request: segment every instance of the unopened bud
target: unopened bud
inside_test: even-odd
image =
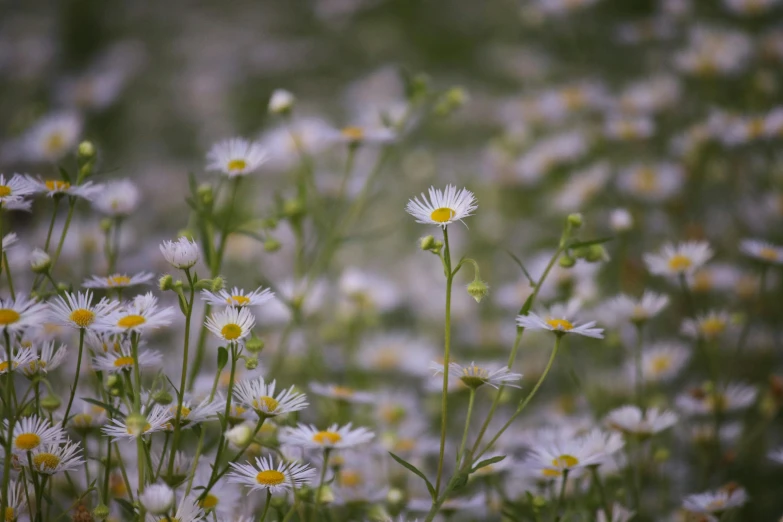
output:
[[[559,265],[563,268],[569,268],[573,267],[576,263],[576,259],[572,257],[567,255],[564,255],[560,257],[559,261]]]
[[[41,407],[50,412],[54,412],[61,406],[62,402],[58,396],[54,395],[47,395],[40,400]]]
[[[92,512],[93,519],[100,521],[105,520],[109,517],[110,513],[110,508],[104,504],[100,504],[94,508]]]
[[[489,288],[487,284],[479,279],[475,279],[474,281],[470,283],[467,287],[467,291],[471,297],[475,299],[478,304],[487,296],[489,292]]]
[[[147,486],[144,492],[139,495],[139,501],[150,514],[157,515],[163,515],[170,511],[174,505],[175,499],[174,491],[167,485],[163,484],[153,484]]]
[[[294,220],[300,218],[304,213],[305,208],[302,202],[298,199],[288,199],[283,204],[283,213],[288,219]]]
[[[248,370],[253,370],[257,368],[258,366],[258,358],[254,356],[249,356],[245,358],[245,368]]]
[[[225,432],[226,439],[232,444],[238,447],[243,447],[248,444],[254,435],[251,427],[246,424],[239,424]]]
[[[388,503],[394,505],[399,504],[404,501],[405,496],[402,490],[396,488],[392,488],[388,491],[386,499]]]
[[[585,260],[591,263],[593,263],[601,261],[605,261],[609,259],[608,255],[606,251],[602,245],[591,245],[588,250],[584,257]]]
[[[419,243],[421,250],[426,251],[432,250],[436,246],[436,241],[432,234],[424,237],[420,238]]]
[[[265,342],[263,339],[259,338],[254,335],[251,335],[250,339],[246,341],[245,346],[246,350],[252,353],[258,353],[263,350],[265,346]]]
[[[88,141],[82,141],[78,147],[78,154],[79,158],[83,160],[87,160],[92,159],[95,155],[96,151],[95,147],[92,142]]]
[[[172,275],[166,274],[159,279],[158,286],[161,291],[166,291],[171,290],[175,287],[173,285],[174,281]]]
[[[153,401],[161,405],[168,405],[173,402],[173,398],[171,394],[166,390],[162,390],[157,392],[153,395]]]
[[[34,273],[43,274],[48,272],[51,266],[51,258],[47,253],[37,247],[30,255],[29,260],[31,269]]]
[[[206,206],[210,206],[214,200],[214,193],[212,185],[207,183],[203,183],[197,187],[197,194],[201,203]]]
[[[108,218],[105,218],[100,221],[99,226],[102,232],[106,233],[110,231],[111,231],[112,227],[113,227],[113,223],[112,219]]]
[[[316,503],[325,504],[330,504],[334,502],[335,498],[334,494],[331,488],[327,485],[320,486],[320,492],[318,488],[316,490],[316,494],[317,498],[315,500]]]
[[[441,96],[436,103],[434,111],[437,116],[448,116],[463,106],[467,102],[469,97],[467,91],[460,87],[453,87]]]
[[[370,506],[367,513],[367,517],[369,521],[376,522],[384,522],[390,520],[391,518],[389,514],[381,504],[375,504]]]
[[[264,241],[263,246],[264,250],[269,253],[278,251],[282,245],[280,241],[273,237],[269,237]]]
[[[222,277],[215,277],[212,281],[212,286],[211,291],[213,292],[217,292],[223,289],[225,281]]]
[[[583,224],[583,218],[582,214],[578,213],[572,213],[567,217],[567,221],[569,225],[575,228],[580,228]]]
[[[273,114],[286,114],[290,113],[295,103],[295,96],[290,92],[283,89],[276,89],[272,94],[269,101],[268,108],[269,112]]]

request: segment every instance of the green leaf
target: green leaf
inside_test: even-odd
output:
[[[132,503],[127,500],[119,498],[114,498],[112,499],[116,502],[131,516],[135,514],[135,510]]]
[[[532,307],[534,294],[531,294],[526,300],[521,309],[520,310],[518,315],[527,315]]]
[[[404,467],[418,476],[424,480],[428,490],[433,500],[435,499],[435,490],[433,486],[426,476],[417,468],[403,459],[391,452],[389,452],[390,456],[396,461]]]
[[[226,365],[228,361],[228,350],[222,346],[218,348],[218,354],[217,363],[218,371],[221,371]]]
[[[576,241],[572,243],[569,243],[568,247],[572,249],[587,247],[594,245],[601,244],[605,243],[614,239],[614,237],[606,237],[585,241]]]
[[[100,407],[111,413],[113,417],[123,417],[124,415],[116,408],[111,405],[95,399],[86,397],[81,398],[86,402]]]
[[[479,462],[471,469],[470,473],[473,473],[478,470],[484,467],[492,465],[505,459],[507,457],[505,456],[497,456],[487,459],[483,460]]]
[[[60,174],[64,181],[71,183],[71,178],[67,170],[62,167],[59,167],[59,170]]]
[[[519,258],[509,250],[505,249],[508,254],[515,262],[520,268],[527,279],[531,286],[536,286],[536,283],[526,268]]]

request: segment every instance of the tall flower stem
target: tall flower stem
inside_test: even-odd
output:
[[[7,435],[5,439],[5,455],[12,455],[12,444],[13,438],[11,435],[13,432],[16,415],[12,408],[12,399],[11,394],[14,385],[13,376],[12,354],[10,337],[7,328],[4,328],[3,332],[5,344],[6,356],[6,361],[8,361],[8,371],[6,372],[5,387],[5,399],[4,412],[7,418],[8,424]],[[2,509],[1,513],[5,513],[8,506],[8,499],[11,458],[4,458],[2,500],[1,505]]]
[[[323,486],[328,468],[329,461],[331,453],[331,448],[325,448],[324,451],[323,464],[319,480],[319,483],[316,492],[314,502],[315,507],[313,515],[316,516],[321,500],[321,495]]]
[[[612,521],[612,511],[611,506],[606,495],[605,489],[599,475],[597,466],[589,466],[593,483],[598,491],[602,507],[607,521]]]
[[[79,344],[77,360],[77,366],[75,372],[74,381],[72,385],[71,391],[65,412],[61,425],[62,428],[65,428],[72,405],[78,384],[79,381],[82,358],[83,354],[85,330],[84,328],[80,328],[79,333]]]
[[[457,455],[457,461],[459,465],[463,456],[468,434],[471,419],[472,415],[476,392],[475,388],[471,387],[470,392],[468,409],[461,443],[459,451]]]
[[[187,302],[187,310],[185,316],[185,325],[183,355],[183,360],[181,373],[180,386],[178,391],[177,404],[178,405],[175,417],[173,439],[168,466],[167,476],[172,478],[176,451],[179,446],[179,442],[181,429],[181,416],[187,377],[187,372],[189,357],[189,344],[192,312],[194,303],[195,289],[195,283],[189,271],[186,267],[185,272],[188,282],[190,290],[189,299]]]
[[[566,487],[569,473],[569,469],[565,469],[563,472],[561,487],[556,506],[556,513],[555,522],[559,522],[562,518],[561,510],[564,503]]]
[[[643,332],[643,322],[635,322],[634,325],[636,330],[637,342],[634,351],[635,381],[635,385],[636,401],[637,405],[640,409],[644,409],[644,382],[642,360]]]
[[[224,423],[221,427],[222,429],[220,437],[218,442],[217,451],[211,476],[210,483],[214,480],[217,473],[218,466],[222,455],[225,439],[225,433],[228,426],[228,420],[230,415],[233,390],[238,354],[238,349],[237,345],[232,343],[230,347],[231,355],[231,367],[229,379],[229,383],[227,393],[226,406],[224,412]]]
[[[259,522],[265,522],[266,516],[269,509],[271,503],[271,499],[272,495],[271,490],[267,489],[267,492],[266,499],[263,511],[259,519]]]
[[[452,271],[450,249],[447,226],[443,226],[443,232],[444,242],[443,259],[444,271],[446,275],[446,290],[445,313],[444,338],[443,375],[443,380],[441,410],[441,431],[440,440],[439,457],[435,490],[436,496],[440,490],[444,461],[445,443],[447,427],[449,366],[450,360],[451,328],[451,296],[453,279],[454,275]]]

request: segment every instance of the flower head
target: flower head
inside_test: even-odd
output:
[[[761,262],[771,264],[783,265],[783,248],[765,241],[753,239],[746,239],[740,242],[740,252]]]
[[[185,237],[181,237],[176,241],[164,241],[160,246],[160,251],[168,263],[174,267],[180,269],[188,269],[195,265],[199,259],[199,248],[196,242]]]
[[[46,321],[49,317],[49,311],[46,303],[33,300],[24,295],[17,295],[15,299],[6,299],[0,298],[0,329],[4,328],[10,332],[20,332],[30,327],[37,326]]]
[[[157,305],[157,298],[150,292],[146,294],[136,296],[133,300],[112,312],[98,322],[96,328],[105,332],[113,333],[134,332],[142,332],[168,325],[173,311],[171,307],[161,308]]]
[[[245,408],[252,409],[259,415],[270,417],[302,410],[308,406],[307,397],[303,394],[295,392],[293,386],[286,390],[282,390],[275,395],[276,381],[267,384],[262,376],[251,380],[239,381],[234,390],[234,396],[237,402]]]
[[[228,342],[240,342],[250,334],[255,323],[255,318],[251,311],[247,308],[237,308],[232,306],[218,312],[214,313],[207,319],[206,324],[208,329],[219,338]]]
[[[70,327],[78,329],[93,329],[96,322],[119,307],[121,303],[103,298],[97,303],[93,305],[93,296],[91,292],[65,293],[49,302],[49,309],[55,322]]]
[[[644,260],[650,272],[657,275],[677,276],[682,274],[687,276],[691,275],[708,261],[713,256],[713,252],[708,243],[701,241],[691,241],[675,244],[665,244],[659,252],[655,254],[644,254]]]
[[[248,174],[257,170],[268,159],[268,155],[259,143],[239,138],[233,138],[216,143],[210,150],[207,156],[207,170],[219,171],[231,178]]]
[[[92,205],[100,212],[106,215],[114,217],[122,217],[130,215],[137,207],[141,199],[141,195],[136,185],[131,181],[127,179],[122,179],[109,182],[102,186],[102,190],[92,198]]]
[[[93,276],[85,281],[82,286],[86,288],[101,289],[121,289],[133,286],[147,283],[154,278],[154,274],[149,272],[141,272],[132,276],[116,273],[105,277],[99,276]]]
[[[498,386],[507,386],[517,388],[521,387],[517,384],[513,384],[522,379],[522,374],[513,373],[506,367],[490,370],[473,362],[467,366],[463,366],[455,362],[451,362],[448,367],[449,375],[461,379],[463,383],[469,387],[474,389],[486,384],[494,388],[498,388]],[[432,361],[430,368],[436,375],[443,373],[443,365]]]
[[[239,308],[250,306],[258,306],[268,301],[274,297],[274,293],[271,290],[260,287],[250,292],[246,292],[238,287],[235,287],[229,291],[225,290],[221,290],[217,293],[206,290],[202,290],[202,299],[215,306],[227,306]]]
[[[49,445],[58,443],[65,438],[65,432],[58,426],[52,426],[48,420],[32,415],[34,416],[21,418],[14,426],[11,444],[12,451],[22,453],[34,450],[43,445]]]
[[[301,425],[283,430],[280,435],[281,442],[310,449],[320,449],[333,448],[340,449],[353,447],[368,443],[374,438],[374,434],[369,430],[362,427],[353,429],[351,423],[343,426],[333,424],[323,431],[312,425]]]
[[[297,488],[311,483],[315,478],[315,470],[306,464],[287,463],[279,460],[276,466],[271,457],[256,458],[255,465],[230,463],[232,470],[228,475],[229,482],[241,484],[255,490],[267,490],[273,493]]]
[[[574,316],[578,307],[578,302],[572,301],[565,305],[557,305],[553,306],[547,311],[541,315],[531,312],[526,315],[520,315],[516,317],[517,326],[533,330],[548,330],[554,332],[559,335],[570,334],[577,334],[589,337],[603,339],[603,328],[595,328],[596,321],[591,321],[580,325],[574,321]]]
[[[31,460],[33,469],[39,473],[51,475],[77,468],[83,464],[83,460],[80,455],[81,451],[79,444],[71,441],[66,441],[63,445],[53,444],[38,447],[31,452]],[[24,459],[19,460],[23,466],[28,466],[30,461]]]
[[[606,417],[604,422],[610,428],[629,434],[644,436],[650,436],[669,428],[675,424],[678,419],[677,415],[669,411],[661,411],[656,408],[650,408],[643,412],[639,407],[628,405],[611,411]]]
[[[416,198],[409,201],[405,210],[414,217],[418,223],[429,224],[445,227],[455,221],[459,221],[471,215],[477,208],[474,194],[466,189],[457,190],[455,186],[449,184],[444,191],[430,187],[429,192],[429,199],[425,194],[421,194],[422,199]]]

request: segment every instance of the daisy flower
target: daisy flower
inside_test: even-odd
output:
[[[190,428],[195,425],[217,417],[217,414],[222,411],[225,403],[220,396],[216,396],[212,401],[207,397],[197,404],[193,405],[192,401],[187,399],[183,401],[180,413],[180,426],[183,428]],[[166,430],[171,432],[174,428],[174,422],[176,421],[177,407],[176,403],[168,407],[171,415],[171,422],[166,425]]]
[[[742,253],[759,261],[771,264],[783,264],[783,248],[762,240],[750,239],[745,239],[740,242],[739,248]]]
[[[35,193],[42,193],[50,197],[65,195],[82,198],[90,201],[95,195],[103,190],[102,186],[93,184],[90,180],[80,185],[73,185],[69,182],[64,180],[49,179],[45,180],[39,177],[38,178],[27,175],[26,178],[29,185]]]
[[[374,438],[374,433],[363,427],[353,429],[351,422],[342,427],[335,423],[330,426],[325,430],[320,430],[312,425],[300,425],[294,428],[288,428],[281,431],[280,438],[281,442],[310,449],[340,449],[349,448],[368,443]]]
[[[31,160],[40,161],[56,162],[75,147],[81,133],[83,121],[80,116],[72,112],[64,112],[48,115],[40,120],[27,132],[25,140],[25,148],[28,156]]]
[[[284,89],[275,89],[270,97],[268,104],[268,111],[272,114],[283,114],[289,112],[295,103],[295,98],[292,93]]]
[[[232,306],[225,309],[225,310],[214,313],[207,319],[206,324],[207,328],[219,338],[225,341],[232,343],[239,342],[249,335],[255,323],[255,318],[251,311],[247,308],[237,308]]]
[[[594,320],[580,325],[574,321],[574,316],[578,307],[578,302],[572,301],[564,305],[555,305],[541,315],[530,312],[526,315],[520,315],[516,317],[516,322],[519,327],[534,330],[550,330],[558,335],[571,334],[576,334],[599,339],[603,339],[603,329],[594,327],[596,323]]]
[[[69,420],[70,426],[79,432],[88,432],[101,427],[107,422],[107,414],[104,409],[96,405],[83,401],[81,412],[71,416]]]
[[[60,344],[55,350],[55,340],[40,343],[40,349],[35,351],[29,350],[34,354],[38,352],[37,358],[31,361],[22,367],[22,371],[26,376],[31,377],[40,372],[47,373],[57,368],[63,361],[67,352],[67,348],[64,344]]]
[[[31,458],[34,470],[40,473],[50,475],[79,468],[84,462],[80,455],[81,450],[78,443],[70,441],[66,441],[64,445],[53,445],[41,446],[31,452]],[[26,466],[30,465],[26,459],[20,459],[21,465]]]
[[[11,332],[19,332],[33,326],[37,326],[47,321],[49,317],[49,311],[46,303],[33,300],[24,295],[18,294],[15,299],[10,299],[0,298],[0,328],[4,328]]]
[[[311,383],[308,387],[317,395],[337,400],[348,402],[363,404],[367,404],[375,402],[376,396],[371,393],[358,390],[341,385],[331,384]]]
[[[263,376],[254,379],[241,381],[234,387],[234,397],[238,403],[247,408],[252,408],[260,416],[270,417],[302,410],[308,406],[306,395],[295,392],[293,386],[286,390],[282,390],[275,396],[276,381],[272,381],[270,384],[266,384]]]
[[[706,387],[694,388],[680,395],[676,401],[678,408],[687,414],[696,415],[705,415],[712,414],[717,409],[722,412],[737,411],[751,406],[755,401],[759,391],[752,386],[736,383],[730,383],[720,388],[716,393]]]
[[[537,475],[543,478],[554,479],[563,476],[565,472],[570,472],[594,465],[598,465],[608,456],[602,453],[594,451],[594,445],[586,443],[589,439],[582,437],[573,439],[565,439],[546,442],[542,441],[523,462],[523,466],[535,470]]]
[[[744,489],[735,483],[731,483],[717,490],[688,496],[683,499],[683,507],[687,512],[710,515],[715,514],[720,514],[727,510],[739,507],[743,505],[747,502],[747,495]]]
[[[24,520],[21,511],[25,501],[24,484],[11,479],[8,486],[8,497],[4,520],[9,521]]]
[[[90,328],[94,325],[95,321],[104,317],[109,313],[115,310],[120,304],[118,301],[111,301],[105,298],[101,299],[96,305],[92,304],[93,297],[92,292],[88,291],[84,293],[80,292],[76,293],[64,293],[64,297],[59,296],[50,301],[48,306],[54,322],[77,329]]]
[[[122,371],[131,371],[134,366],[134,359],[132,355],[132,350],[129,346],[125,346],[119,351],[99,352],[92,360],[93,367],[99,371],[104,371],[108,373],[118,373]],[[139,351],[138,358],[138,364],[140,369],[158,368],[162,365],[163,357],[159,352],[152,350]]]
[[[111,181],[102,186],[102,190],[91,200],[93,207],[103,214],[113,217],[122,217],[127,216],[134,212],[140,201],[141,195],[136,185],[131,181],[127,179],[119,179],[121,180]]]
[[[422,192],[420,201],[418,197],[408,201],[406,211],[414,217],[418,223],[435,225],[444,227],[456,221],[460,221],[469,216],[477,209],[476,201],[473,193],[466,189],[457,190],[455,186],[449,184],[444,191],[430,187],[429,192],[429,198]]]
[[[638,299],[624,294],[620,294],[609,301],[606,306],[608,307],[607,314],[620,319],[638,323],[644,322],[657,315],[669,304],[669,297],[648,290]]]
[[[146,486],[144,492],[139,495],[139,501],[144,508],[152,515],[164,515],[173,507],[175,498],[174,492],[167,484],[151,484]]]
[[[10,208],[22,202],[23,198],[27,196],[32,195],[35,191],[24,176],[15,173],[11,178],[7,178],[2,174],[0,174],[0,205],[4,208]]]
[[[37,355],[31,349],[21,349],[11,354],[11,358],[10,371],[16,371],[20,366],[23,368],[29,368],[31,364],[36,364]],[[0,347],[1,352],[0,355],[0,374],[6,374],[9,370],[9,365],[6,352],[5,347]]]
[[[58,426],[53,426],[46,419],[40,418],[36,415],[19,419],[14,426],[11,444],[13,452],[21,453],[33,450],[43,445],[49,445],[58,443],[65,438],[65,432]]]
[[[119,310],[114,311],[102,319],[98,324],[97,328],[107,332],[119,333],[126,332],[142,332],[170,324],[169,318],[173,312],[172,308],[168,307],[160,309],[157,304],[157,298],[150,292],[143,295],[136,296],[131,302],[126,304]]]
[[[260,287],[253,291],[247,293],[242,289],[235,287],[231,291],[221,290],[216,293],[206,290],[202,290],[202,299],[215,306],[230,306],[238,308],[249,306],[257,306],[262,304],[273,298],[274,294],[271,290]]]
[[[695,319],[685,319],[681,328],[682,333],[694,339],[703,338],[707,340],[715,339],[725,332],[730,324],[731,318],[727,311],[711,311],[707,313],[698,315]]]
[[[315,480],[315,470],[306,464],[285,463],[279,460],[276,466],[271,457],[265,457],[255,459],[255,465],[230,463],[232,470],[228,475],[228,481],[246,486],[253,490],[267,490],[273,493],[278,493],[308,485]]]
[[[239,138],[233,138],[216,143],[207,154],[207,170],[219,171],[231,178],[248,174],[257,170],[268,159],[268,155],[259,143]]]
[[[669,411],[662,411],[656,408],[649,408],[644,411],[637,407],[632,405],[628,405],[616,409],[612,411],[605,417],[604,422],[608,427],[627,434],[642,436],[650,436],[672,427],[676,423],[678,419],[677,415]]]
[[[522,387],[514,383],[522,379],[522,374],[513,373],[506,367],[494,370],[490,370],[482,366],[478,366],[473,362],[468,366],[463,366],[455,362],[451,362],[448,367],[449,375],[456,378],[461,379],[464,384],[471,388],[475,389],[485,384],[495,388],[499,386],[507,386],[517,388]],[[443,368],[442,364],[435,362],[431,362],[430,367],[435,376],[443,373]]]
[[[175,268],[182,269],[188,269],[195,265],[199,259],[199,248],[196,242],[185,237],[181,237],[176,241],[164,241],[159,248],[166,261]]]
[[[85,281],[82,286],[86,288],[103,289],[109,290],[112,289],[123,289],[128,287],[147,283],[154,278],[154,274],[149,272],[141,272],[131,276],[124,274],[113,274],[106,277],[102,276],[93,276]]]
[[[123,419],[113,418],[110,423],[102,428],[102,432],[115,440],[125,439],[134,441],[137,437],[150,435],[153,433],[165,430],[167,424],[171,422],[172,416],[168,408],[156,404],[143,415],[132,414]]]
[[[15,246],[18,242],[18,237],[16,233],[9,233],[2,237],[2,247],[3,251],[7,252],[11,247]]]
[[[648,253],[643,256],[649,271],[653,274],[670,276],[691,275],[713,257],[713,252],[708,243],[701,241],[689,241],[674,245],[670,243],[663,246],[659,253],[654,254]]]
[[[675,377],[683,368],[691,356],[691,350],[683,344],[674,342],[659,342],[645,348],[642,353],[642,374],[645,381],[652,382],[666,381]],[[632,363],[629,368],[629,371],[633,372]]]

